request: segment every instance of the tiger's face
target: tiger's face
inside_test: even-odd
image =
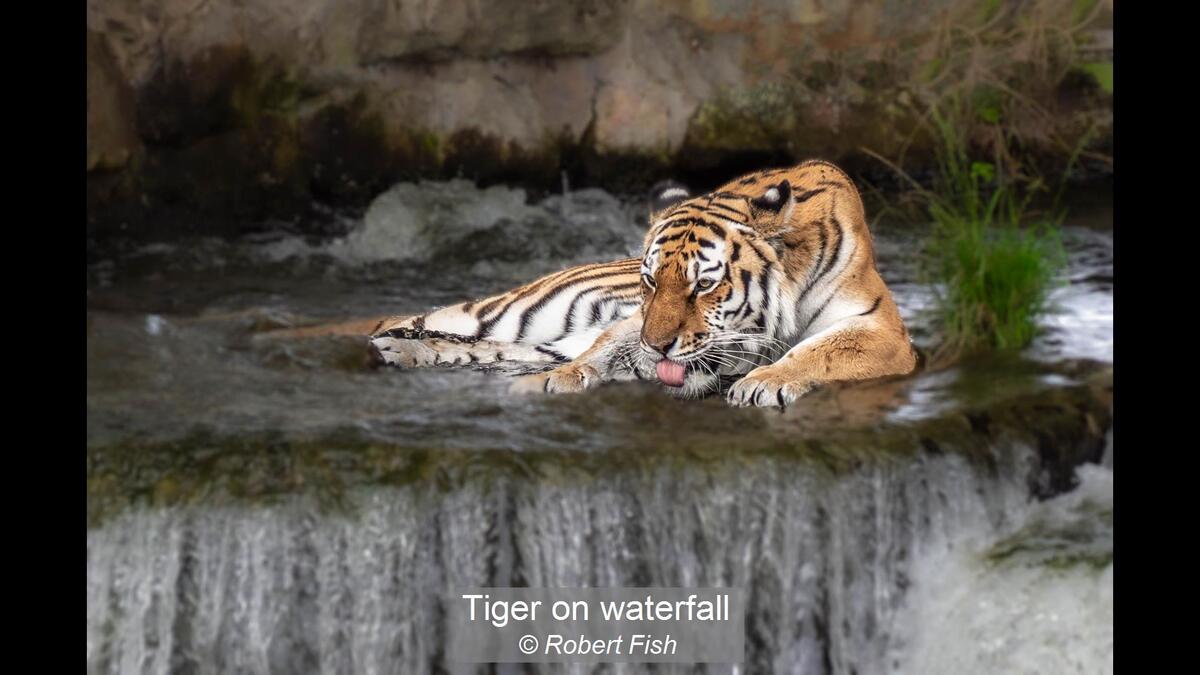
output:
[[[650,373],[673,394],[684,398],[701,396],[720,389],[723,377],[730,379],[780,355],[774,335],[784,303],[783,275],[777,254],[762,230],[763,219],[778,219],[791,194],[786,182],[754,194],[720,192],[689,198],[678,188],[672,203],[660,206],[652,218],[641,264],[644,320],[639,344],[644,373]]]

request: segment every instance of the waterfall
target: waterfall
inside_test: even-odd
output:
[[[981,454],[946,451],[854,458],[842,465],[784,456],[728,456],[720,459],[664,460],[594,476],[563,461],[558,470],[467,471],[460,476],[438,476],[397,487],[358,488],[336,509],[304,496],[284,496],[270,503],[131,508],[90,529],[87,538],[87,662],[89,673],[261,673],[298,672],[359,673],[493,672],[496,666],[452,664],[444,640],[444,595],[453,587],[486,586],[583,587],[628,586],[740,587],[746,594],[746,655],[739,672],[878,673],[894,671],[919,634],[907,620],[934,621],[937,612],[905,602],[916,573],[928,575],[930,557],[962,554],[968,540],[993,541],[1018,527],[1024,514],[1037,507],[1031,488],[1040,469],[1037,451],[1014,441]],[[573,665],[570,672],[642,672],[639,664]],[[532,672],[560,672],[561,666],[530,666]],[[728,665],[699,669],[727,674]]]

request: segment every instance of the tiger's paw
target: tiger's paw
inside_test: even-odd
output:
[[[388,337],[379,337],[371,339],[371,345],[378,353],[373,357],[385,365],[407,368],[424,367],[442,365],[463,365],[477,360],[470,354],[469,346],[446,341],[436,340],[399,339]]]
[[[773,365],[757,367],[731,387],[726,396],[728,403],[734,406],[741,407],[751,406],[784,408],[810,391],[814,386],[810,383],[796,380],[784,370]]]
[[[371,346],[378,352],[378,357],[384,365],[407,368],[423,367],[433,365],[438,358],[437,352],[433,349],[419,340],[399,339],[387,337],[378,337],[371,340]]]
[[[600,381],[599,372],[590,365],[570,363],[543,373],[536,373],[520,377],[510,386],[510,393],[576,393],[584,391]]]

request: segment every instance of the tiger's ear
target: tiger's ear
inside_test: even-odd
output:
[[[753,226],[766,241],[778,253],[782,254],[784,249],[784,239],[788,230],[788,224],[794,203],[791,185],[786,179],[769,187],[759,196],[750,200],[751,220]]]
[[[776,184],[769,186],[759,197],[749,200],[756,216],[760,213],[764,215],[781,213],[787,205],[791,204],[791,196],[792,192],[790,184],[786,179]]]
[[[690,191],[680,183],[668,180],[660,182],[651,188],[649,196],[650,210],[650,219],[655,220],[657,215],[662,213],[679,203],[691,197]]]

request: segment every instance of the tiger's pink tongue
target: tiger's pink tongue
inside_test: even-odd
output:
[[[677,387],[683,386],[685,377],[685,365],[666,359],[662,359],[656,365],[656,373],[660,381],[667,385]]]

